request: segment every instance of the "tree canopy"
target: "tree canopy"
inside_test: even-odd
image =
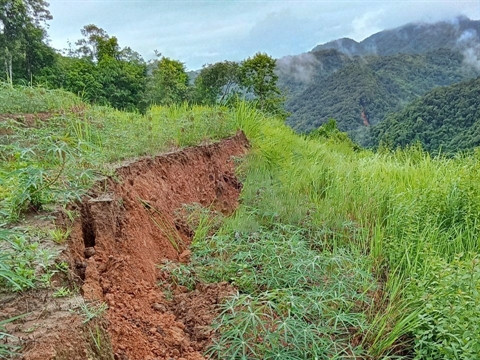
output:
[[[253,93],[258,100],[258,105],[261,110],[271,113],[285,115],[285,111],[283,109],[283,103],[285,99],[281,94],[281,92],[277,85],[278,77],[275,72],[276,60],[264,53],[259,53],[247,59],[242,63],[240,80],[242,85],[245,86],[247,90]]]
[[[240,66],[237,62],[226,61],[204,66],[195,80],[195,100],[200,103],[206,104],[225,103],[229,98],[240,90]]]
[[[149,103],[168,105],[176,103],[181,103],[187,100],[189,80],[185,68],[184,64],[179,61],[171,59],[167,57],[162,57],[156,64],[148,84],[147,93],[149,97]]]
[[[48,2],[41,0],[0,0],[0,56],[4,65],[4,80],[11,84],[17,79],[31,80],[34,74],[38,72],[41,68],[51,63],[54,55],[54,51],[43,42],[46,36],[45,25],[52,17],[48,9]]]
[[[391,148],[402,147],[418,142],[427,150],[431,152],[441,151],[448,154],[461,150],[466,150],[480,145],[480,78],[435,89],[408,105],[401,112],[390,114],[385,121],[372,128],[373,146],[383,145]]]

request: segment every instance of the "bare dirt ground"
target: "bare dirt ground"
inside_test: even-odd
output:
[[[7,326],[24,345],[21,358],[30,360],[45,359],[109,359],[128,360],[181,359],[186,360],[203,359],[203,352],[212,339],[211,323],[218,313],[218,305],[223,298],[235,290],[228,284],[197,284],[194,290],[172,285],[167,295],[158,284],[169,280],[158,265],[165,261],[188,262],[192,231],[181,214],[184,204],[199,204],[227,215],[231,214],[237,206],[241,185],[235,177],[234,158],[243,156],[248,150],[248,141],[240,131],[235,136],[213,144],[199,146],[151,158],[145,158],[119,167],[114,177],[99,181],[81,203],[71,207],[79,216],[73,221],[59,217],[58,222],[71,229],[68,246],[61,258],[70,263],[71,270],[67,279],[79,289],[79,295],[62,299],[53,299],[51,290],[36,291],[24,294],[0,297],[0,319],[19,314],[28,313],[25,317]],[[85,322],[80,310],[85,302],[95,304],[107,303],[108,308],[103,318]]]

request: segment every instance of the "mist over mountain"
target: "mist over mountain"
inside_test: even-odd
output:
[[[398,28],[382,31],[372,35],[360,42],[347,38],[338,39],[315,47],[312,51],[316,51],[330,49],[335,49],[351,56],[360,55],[392,55],[400,53],[417,54],[423,53],[437,49],[444,48],[455,49],[461,51],[480,44],[480,21],[471,20],[463,16],[461,16],[448,21],[444,21],[432,24],[424,23],[411,23]]]
[[[431,24],[409,24],[395,29],[382,31],[371,36],[359,43],[347,38],[341,39],[318,46],[311,51],[303,54],[281,58],[277,62],[277,73],[279,77],[279,85],[285,92],[287,97],[286,106],[291,115],[286,122],[300,132],[308,132],[322,125],[330,118],[335,118],[340,129],[349,133],[355,140],[364,145],[369,144],[368,127],[382,122],[388,113],[400,111],[409,103],[436,87],[449,85],[480,76],[480,21],[470,20],[464,16],[450,20]]]

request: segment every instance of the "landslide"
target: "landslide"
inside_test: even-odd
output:
[[[169,281],[158,265],[167,262],[189,262],[189,247],[193,231],[188,227],[183,209],[186,204],[197,204],[229,216],[236,208],[242,185],[235,176],[235,158],[243,156],[248,151],[248,141],[242,132],[216,143],[194,147],[154,157],[144,158],[118,167],[113,176],[99,181],[82,201],[71,209],[80,215],[71,223],[66,217],[60,222],[72,229],[65,254],[71,266],[73,280],[78,286],[83,299],[89,304],[108,304],[104,319],[92,321],[87,328],[78,313],[65,311],[65,303],[37,316],[35,328],[26,339],[22,359],[85,359],[92,358],[131,360],[164,359],[203,359],[203,352],[212,339],[213,333],[210,326],[218,311],[217,304],[234,290],[229,284],[199,284],[191,291],[181,286],[158,286]],[[9,306],[17,308],[18,312],[39,304],[41,300],[32,298],[32,294],[14,300]],[[27,333],[26,326],[32,324],[28,316],[24,326],[16,325],[16,334]],[[62,317],[54,316],[58,309],[62,309]]]

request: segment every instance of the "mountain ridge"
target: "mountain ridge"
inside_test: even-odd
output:
[[[335,49],[351,56],[359,55],[362,56],[371,54],[382,55],[391,55],[397,53],[412,53],[410,54],[422,53],[436,49],[443,48],[457,49],[461,50],[476,44],[480,43],[480,20],[471,20],[464,16],[460,16],[448,21],[442,21],[434,23],[411,23],[392,29],[387,29],[371,35],[359,42],[349,38],[342,38],[318,45],[311,50],[316,51],[328,49]]]
[[[291,114],[286,123],[299,132],[308,132],[324,124],[331,118],[336,119],[340,130],[347,132],[362,145],[368,145],[368,127],[382,122],[388,113],[401,111],[406,105],[438,86],[444,86],[474,78],[480,75],[480,21],[462,17],[451,20],[430,24],[408,24],[398,28],[377,33],[358,43],[348,38],[344,38],[315,47],[312,51],[294,56],[284,57],[277,61],[278,84],[286,94],[286,108]],[[385,47],[393,37],[397,39],[387,51]],[[334,47],[326,46],[335,43]]]
[[[420,142],[424,149],[431,152],[441,151],[448,154],[452,154],[459,150],[467,150],[480,145],[480,92],[480,76],[478,78],[443,87],[437,87],[406,106],[402,111],[388,115],[384,121],[371,129],[373,147],[382,144],[392,148],[397,147],[403,147],[415,142]]]

